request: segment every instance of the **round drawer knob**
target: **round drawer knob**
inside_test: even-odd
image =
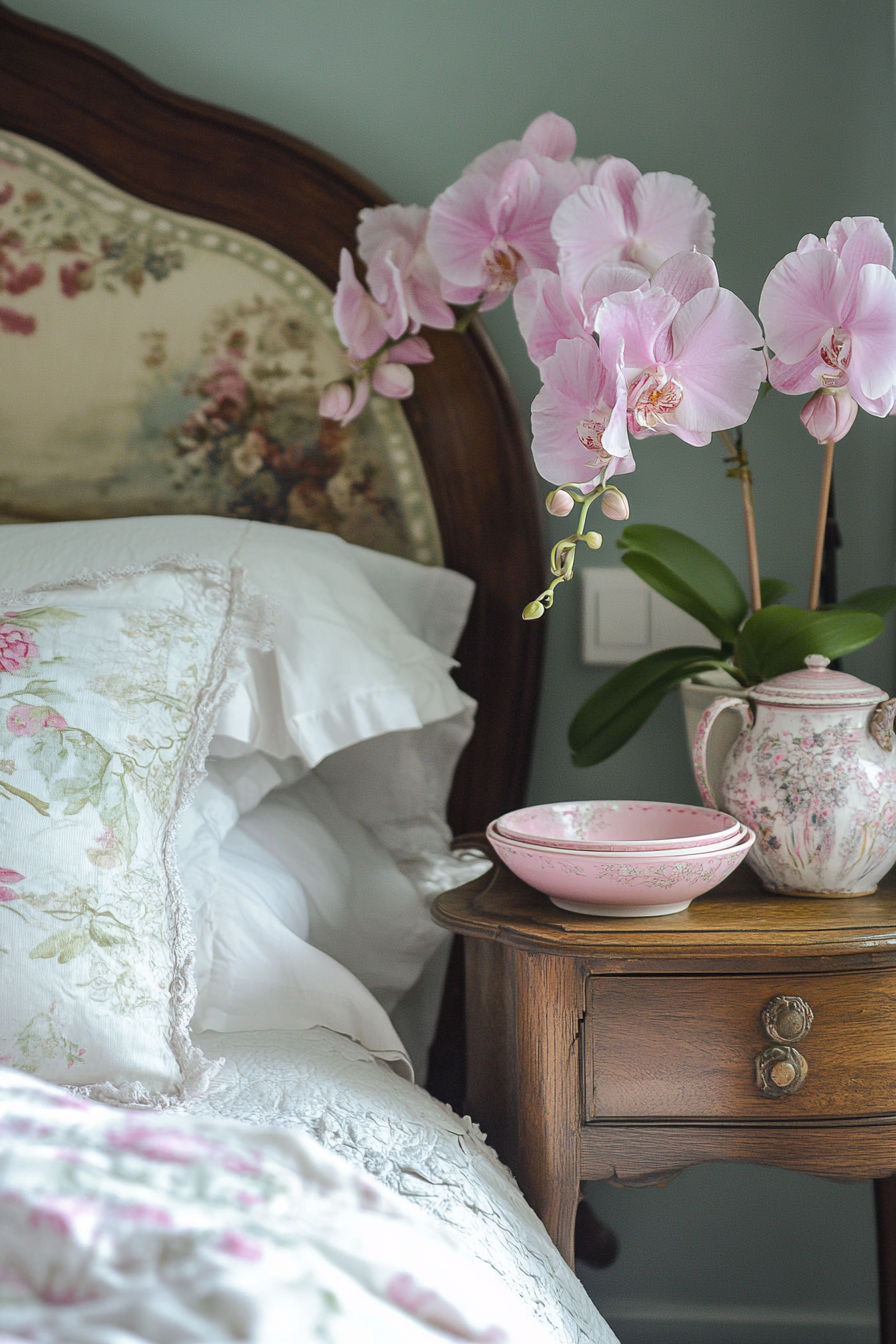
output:
[[[804,1038],[810,1030],[813,1022],[813,1013],[807,1002],[799,996],[788,996],[780,995],[773,998],[762,1010],[761,1019],[764,1031],[770,1039],[781,1044],[791,1044]]]
[[[793,1095],[801,1088],[808,1074],[808,1064],[800,1052],[790,1046],[770,1046],[759,1055],[755,1059],[756,1083],[762,1093],[771,1098],[777,1098]]]

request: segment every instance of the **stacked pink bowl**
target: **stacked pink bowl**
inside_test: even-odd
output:
[[[584,914],[617,917],[668,915],[685,909],[696,898],[719,884],[739,865],[755,841],[754,833],[727,813],[701,807],[658,802],[624,801],[590,801],[537,805],[503,815],[488,825],[487,836],[495,851],[517,877],[548,896],[560,908]]]

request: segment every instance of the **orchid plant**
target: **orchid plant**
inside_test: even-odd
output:
[[[810,652],[835,658],[869,643],[883,631],[883,616],[896,602],[896,587],[873,588],[827,610],[817,610],[824,535],[835,444],[850,430],[859,408],[875,416],[890,415],[896,405],[896,291],[892,243],[879,219],[861,217],[838,220],[823,240],[809,234],[773,268],[762,291],[758,322],[739,298],[721,285],[712,257],[715,219],[708,200],[688,178],[665,172],[642,173],[624,158],[575,158],[576,134],[570,122],[550,112],[535,119],[519,140],[502,142],[478,157],[427,209],[395,205],[360,211],[357,252],[366,269],[366,286],[357,277],[350,252],[342,251],[333,317],[346,350],[347,375],[323,390],[319,414],[344,424],[361,414],[372,393],[402,399],[414,392],[413,366],[434,358],[420,328],[463,331],[476,313],[496,307],[512,294],[518,326],[543,384],[532,405],[532,449],[538,472],[554,487],[546,497],[548,512],[561,518],[578,509],[576,530],[551,549],[551,583],[523,610],[524,619],[538,619],[552,605],[558,585],[571,579],[578,545],[599,549],[602,534],[588,527],[588,512],[598,499],[605,517],[626,522],[631,507],[617,480],[636,470],[631,442],[670,434],[691,445],[706,446],[717,433],[729,449],[729,474],[741,481],[750,575],[749,598],[727,564],[674,529],[638,523],[622,530],[622,560],[656,590],[700,621],[718,642],[716,646],[675,648],[641,659],[604,683],[580,709],[570,728],[575,763],[595,764],[619,748],[643,723],[671,686],[691,675],[722,667],[745,687],[800,666]],[[760,578],[753,511],[752,479],[741,430],[762,390],[807,396],[801,423],[825,449],[808,610],[779,604],[789,585]]]

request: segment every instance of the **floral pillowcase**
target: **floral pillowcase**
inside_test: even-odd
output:
[[[241,648],[262,643],[267,619],[262,601],[247,596],[241,570],[179,557],[142,570],[79,577],[57,587],[3,596],[0,614],[0,1062],[108,1101],[163,1106],[203,1087],[213,1067],[191,1045],[188,1026],[193,1007],[192,938],[175,865],[174,838],[178,817],[200,777],[218,709],[242,667]]]

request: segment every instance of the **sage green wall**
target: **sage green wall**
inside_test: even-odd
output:
[[[549,107],[575,121],[583,154],[625,154],[645,170],[663,168],[687,174],[709,195],[716,211],[720,277],[754,309],[767,270],[808,231],[821,232],[841,214],[873,213],[894,224],[892,0],[402,0],[14,0],[14,9],[103,45],[168,86],[264,119],[310,140],[357,167],[401,201],[428,203],[478,151],[499,139],[518,135],[533,116]],[[824,1217],[824,1185],[801,1201],[799,1180],[763,1176],[763,1197],[748,1173],[708,1170],[664,1196],[616,1191],[601,1198],[626,1227],[625,1257],[611,1274],[614,1295],[765,1303],[762,1257],[788,1259],[790,1276],[774,1278],[776,1301],[872,1310],[873,1282],[869,1188],[838,1190]],[[585,796],[692,797],[678,705],[672,697],[629,747],[594,772],[575,772],[568,763],[563,737],[571,713],[602,675],[579,663],[579,592],[571,584],[549,617],[547,670],[531,789],[533,799]],[[748,440],[756,477],[759,538],[763,569],[805,589],[820,453],[797,423],[798,400],[768,398],[754,413]],[[669,437],[637,447],[639,470],[627,485],[636,519],[681,527],[721,553],[743,575],[744,555],[736,485],[725,479],[718,446],[694,450]],[[892,579],[896,423],[864,418],[837,452],[837,495],[846,544],[841,561],[843,593]],[[538,387],[507,309],[492,315],[488,324],[525,407]],[[731,1292],[723,1263],[688,1253],[714,1218],[724,1223],[726,1201],[734,1228],[725,1250],[742,1268]],[[754,1244],[741,1229],[767,1227],[776,1187],[802,1212],[802,1235],[779,1245],[771,1231]],[[889,689],[896,683],[890,638],[853,660],[852,667]],[[805,1336],[772,1325],[748,1328],[749,1344],[772,1344]],[[817,1326],[808,1340],[872,1340],[874,1333],[850,1333],[843,1317],[832,1335]],[[846,1241],[865,1273],[834,1272]],[[607,523],[605,548],[593,562],[611,564],[617,525]],[[740,1338],[715,1320],[714,1344]],[[672,1340],[628,1326],[624,1338]],[[660,1236],[655,1207],[673,1217]],[[650,1266],[664,1264],[661,1290]],[[752,1290],[743,1263],[757,1266]]]

